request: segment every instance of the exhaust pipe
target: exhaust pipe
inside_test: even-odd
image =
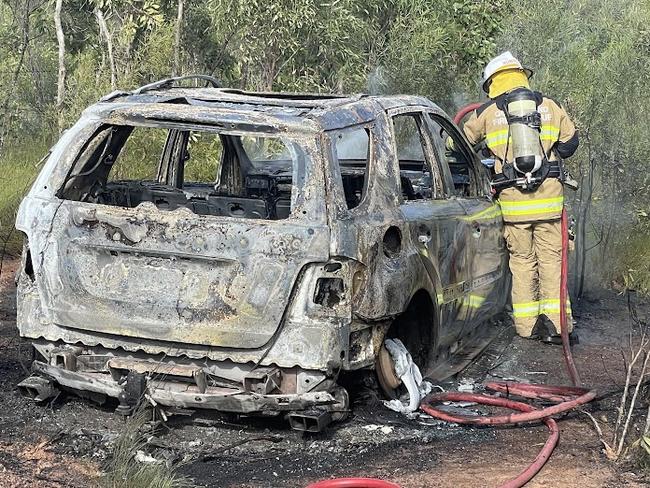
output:
[[[331,423],[332,419],[331,413],[329,411],[320,409],[315,409],[313,410],[290,412],[288,415],[289,422],[292,429],[300,431],[317,433],[322,431]]]
[[[59,391],[54,385],[52,381],[39,376],[30,376],[17,385],[18,389],[23,396],[30,398],[37,402],[42,402],[57,395]]]

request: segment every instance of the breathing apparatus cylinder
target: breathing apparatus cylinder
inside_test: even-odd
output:
[[[532,174],[540,169],[545,158],[540,140],[541,116],[537,108],[537,98],[531,90],[524,88],[520,88],[508,94],[505,101],[507,119],[512,142],[513,165],[517,172],[524,174],[529,181]]]

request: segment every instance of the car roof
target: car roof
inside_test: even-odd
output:
[[[239,119],[242,124],[249,123],[266,125],[291,130],[318,131],[339,129],[373,121],[380,111],[412,106],[429,107],[441,113],[439,107],[426,98],[412,95],[380,95],[354,94],[350,95],[272,92],[256,92],[227,88],[198,88],[171,87],[131,92],[114,92],[101,99],[99,103],[91,107],[91,111],[135,116],[139,112],[155,112],[158,118],[165,116],[165,112],[180,118],[182,112],[194,119],[213,114],[227,115],[230,121]]]

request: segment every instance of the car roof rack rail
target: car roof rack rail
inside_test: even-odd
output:
[[[140,87],[132,92],[134,94],[141,94],[145,92],[165,88],[171,88],[178,82],[188,80],[202,80],[206,82],[206,85],[211,84],[215,88],[221,88],[222,86],[219,80],[209,75],[194,74],[188,75],[168,78],[157,81]]]
[[[101,98],[99,102],[106,102],[122,96],[137,95],[145,93],[149,91],[166,88],[170,88],[179,82],[187,80],[202,80],[206,82],[206,86],[211,85],[216,88],[221,88],[222,86],[219,80],[209,75],[194,74],[188,75],[162,79],[140,87],[133,91],[123,91],[117,90],[110,93]]]

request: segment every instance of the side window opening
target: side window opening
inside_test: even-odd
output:
[[[224,136],[222,163],[217,175],[214,191],[226,205],[225,211],[232,216],[250,216],[274,220],[287,218],[291,212],[296,185],[300,187],[304,177],[304,163],[306,156],[304,152],[298,145],[280,137],[271,136],[265,137],[247,135],[243,136]]]
[[[307,153],[296,143],[285,137],[232,134],[201,130],[173,129],[136,126],[102,126],[82,149],[58,195],[63,199],[131,208],[149,202],[163,210],[173,210],[184,207],[199,215],[223,216],[274,220],[288,218],[293,208],[301,201],[294,185],[305,180]]]
[[[214,186],[216,184],[224,152],[221,136],[216,133],[190,131],[187,140],[187,146],[183,156],[183,188],[191,187],[192,183],[209,183]]]
[[[434,198],[435,193],[434,186],[434,179],[437,174],[432,173],[430,165],[425,155],[424,144],[424,138],[415,115],[411,114],[405,114],[392,117],[397,155],[399,164],[401,190],[403,198],[408,201]]]
[[[480,190],[482,186],[476,173],[471,156],[467,151],[462,137],[456,131],[446,128],[447,124],[433,114],[429,114],[431,123],[434,148],[440,165],[448,164],[453,180],[453,194],[458,196],[467,197],[473,197],[480,196]]]
[[[370,130],[366,128],[352,128],[332,134],[334,154],[339,165],[346,204],[348,209],[357,208],[364,198],[367,188],[368,168],[370,157]]]
[[[169,129],[156,128],[134,127],[123,144],[119,149],[119,153],[115,155],[114,159],[110,166],[108,177],[108,182],[141,180],[144,181],[154,181],[158,180],[159,169],[166,143],[170,133]]]

